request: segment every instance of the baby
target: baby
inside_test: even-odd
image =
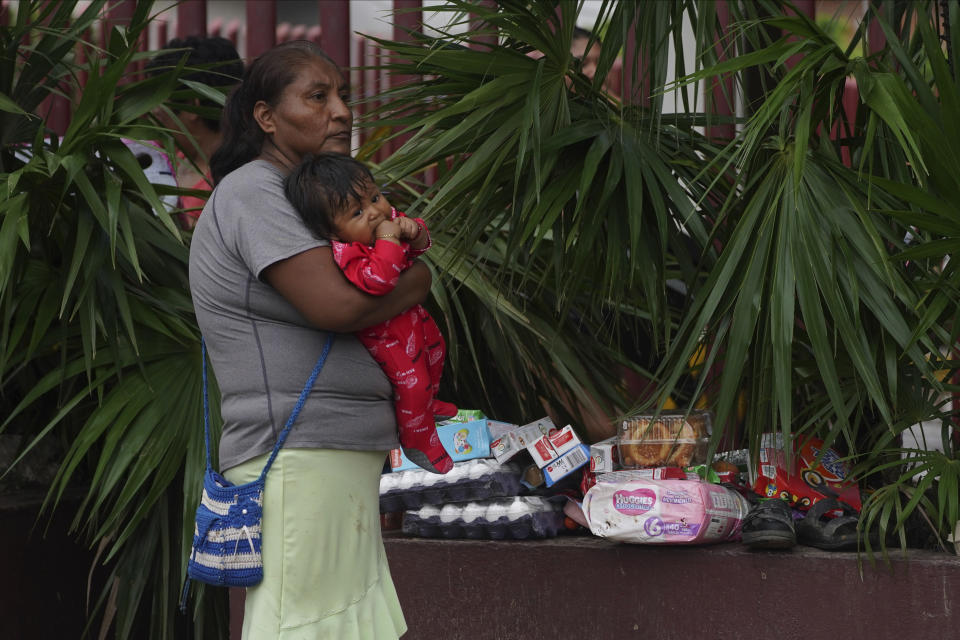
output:
[[[365,293],[382,296],[393,289],[401,272],[410,266],[414,259],[432,246],[424,220],[409,218],[394,209],[380,192],[368,167],[348,156],[328,152],[307,157],[285,180],[286,195],[312,233],[331,242],[334,259],[348,279]],[[458,413],[454,405],[436,399],[445,356],[445,343],[436,323],[420,304],[385,322],[357,332],[357,336],[387,375],[394,389],[396,417],[401,445],[406,456],[420,467],[435,473],[447,473],[453,465],[436,432],[434,416],[449,417]]]

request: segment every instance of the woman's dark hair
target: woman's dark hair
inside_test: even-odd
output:
[[[284,185],[287,198],[298,212],[306,226],[319,238],[330,239],[335,229],[334,221],[336,214],[344,209],[351,200],[360,201],[368,185],[375,184],[373,176],[367,166],[349,156],[335,153],[319,153],[314,155],[309,155],[286,177]]]
[[[172,69],[186,56],[185,66],[198,68],[183,74],[181,78],[202,83],[212,87],[229,87],[239,82],[244,72],[243,64],[234,45],[227,39],[220,37],[189,36],[183,39],[172,39],[163,47],[170,50],[159,53],[148,62],[145,69],[148,75],[155,75]],[[212,131],[220,131],[220,119],[202,118],[203,123]],[[218,107],[215,102],[201,98],[200,105]]]
[[[227,100],[222,121],[224,135],[221,145],[211,158],[211,173],[215,184],[220,182],[224,176],[258,156],[264,141],[265,134],[255,120],[253,114],[254,107],[259,100],[275,107],[286,87],[294,81],[300,68],[314,58],[321,58],[339,70],[336,63],[314,43],[302,40],[283,43],[264,53],[248,66],[241,82],[232,92]]]

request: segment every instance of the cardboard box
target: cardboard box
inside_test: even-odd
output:
[[[513,432],[508,432],[492,441],[490,446],[492,454],[499,463],[503,463],[509,460],[518,453],[525,450],[525,447],[521,445],[518,436]]]
[[[558,431],[548,434],[547,437],[555,452],[557,457],[559,457],[572,450],[582,443],[577,435],[574,431],[571,425],[566,425],[564,428]]]
[[[590,445],[590,470],[595,473],[605,473],[615,471],[619,465],[618,448],[618,436],[613,436],[606,439]]]
[[[518,427],[518,425],[510,423],[489,419],[487,421],[487,425],[491,440],[495,440],[502,437],[506,434],[515,431]]]
[[[579,445],[545,466],[542,470],[546,486],[551,487],[560,480],[588,463],[590,456],[589,448],[586,445],[580,444]]]
[[[779,448],[762,447],[759,452],[759,469],[749,469],[752,490],[763,497],[783,499],[796,509],[806,510],[821,499],[832,497],[858,511],[862,508],[858,484],[849,480],[850,470],[849,463],[830,447],[824,447],[824,441],[818,438],[809,438],[801,444],[795,443],[792,465],[788,465],[783,450]]]
[[[528,439],[526,447],[535,463],[542,468],[553,461],[582,444],[579,438],[569,424],[560,430],[555,430],[532,441]],[[535,431],[530,431],[528,438],[533,435]]]
[[[453,423],[463,423],[470,422],[482,419],[486,417],[480,410],[474,409],[459,409],[456,415],[439,423],[438,426]]]
[[[520,444],[526,447],[557,428],[549,416],[536,421],[517,428],[515,432],[520,440]]]
[[[538,467],[542,468],[548,464],[559,456],[553,447],[548,437],[544,435],[533,441],[527,441],[526,448],[527,450]]]

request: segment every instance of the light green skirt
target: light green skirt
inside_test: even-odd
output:
[[[379,478],[385,458],[385,453],[316,449],[282,449],[267,476],[264,497],[263,542],[264,581],[246,591],[242,640],[395,640],[407,630],[388,566],[380,532],[378,492]],[[232,468],[223,475],[232,483],[241,484],[257,479],[268,457],[264,455]]]

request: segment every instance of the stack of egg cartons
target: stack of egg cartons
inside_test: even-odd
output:
[[[492,459],[475,459],[456,463],[449,473],[441,475],[415,469],[383,474],[380,486],[381,513],[404,511],[402,528],[405,533],[412,536],[481,539],[519,539],[553,537],[563,529],[563,505],[565,498],[549,498],[527,495],[520,481],[522,467],[511,463],[501,464]]]

